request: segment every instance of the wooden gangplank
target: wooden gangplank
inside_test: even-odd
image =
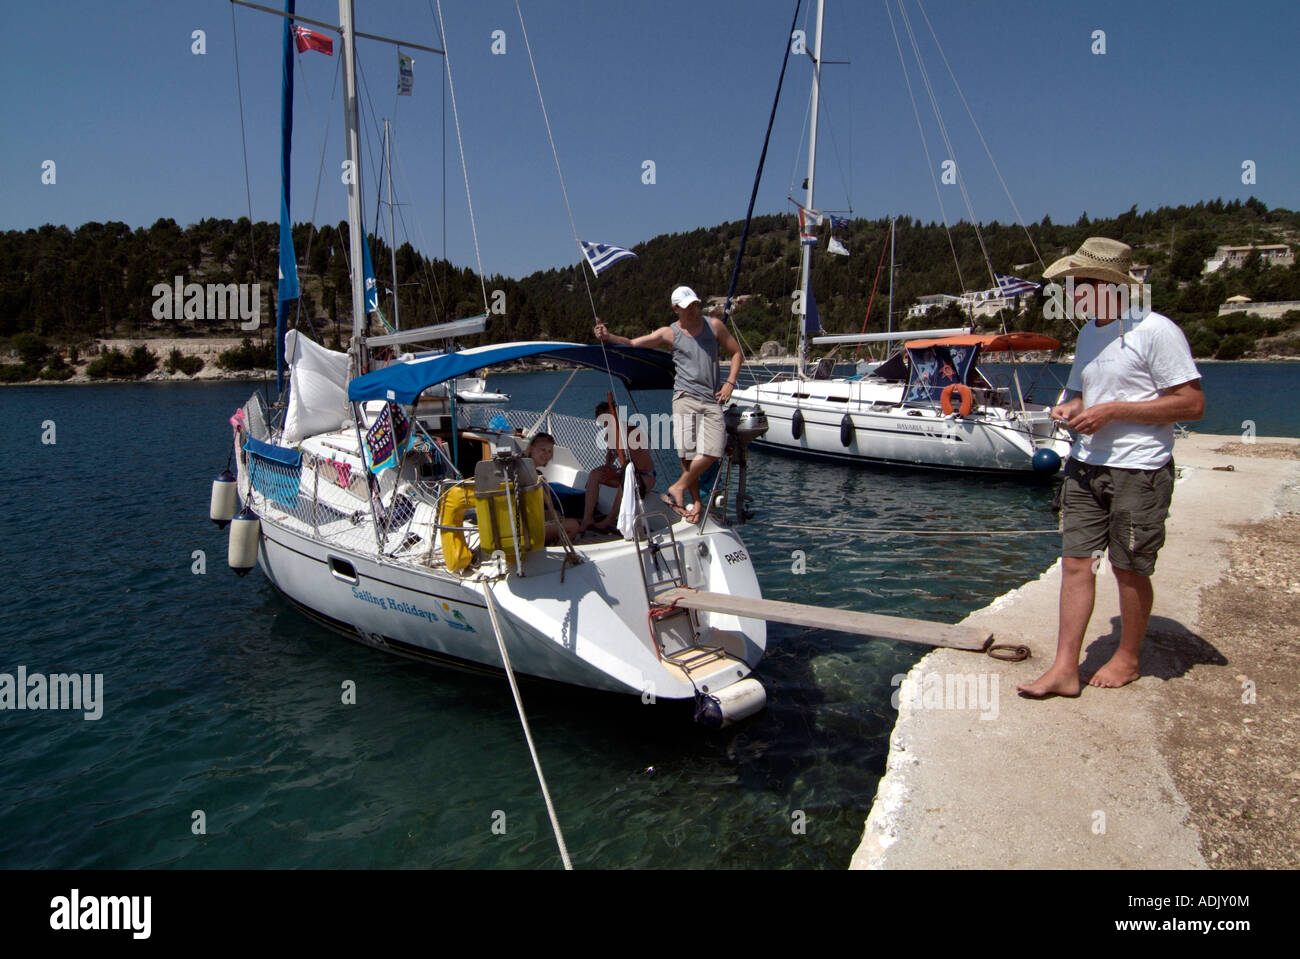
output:
[[[657,602],[686,608],[870,636],[964,650],[984,651],[992,641],[992,634],[985,630],[916,619],[804,604],[730,595],[687,588],[674,588],[658,593]]]

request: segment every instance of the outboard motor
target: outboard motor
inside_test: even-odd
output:
[[[732,461],[739,467],[739,476],[736,501],[736,510],[739,524],[743,524],[754,515],[747,507],[746,485],[749,444],[768,432],[768,421],[760,405],[742,408],[732,404],[724,412],[724,420],[728,436]]]

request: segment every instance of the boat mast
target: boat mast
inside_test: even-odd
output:
[[[895,257],[894,253],[895,249],[895,230],[896,218],[891,218],[890,261],[891,270],[889,281],[889,307],[887,317],[887,332],[892,333],[892,315],[893,293],[893,284],[895,268]]]
[[[818,17],[813,56],[814,62],[814,77],[812,93],[809,150],[806,186],[805,208],[810,212],[814,209],[814,186],[820,89],[821,55],[824,20],[824,0],[818,0]],[[806,327],[808,314],[811,256],[811,245],[803,245],[801,236],[801,266],[800,295],[801,318],[799,328],[797,376],[803,377],[808,361],[808,343]]]
[[[294,258],[290,218],[291,170],[291,153],[293,118],[294,76],[294,54],[293,15],[296,11],[296,0],[285,0],[286,15],[283,32],[281,124],[282,128],[281,153],[281,181],[282,203],[279,240],[280,264],[277,292],[275,348],[277,394],[284,401],[285,344],[290,302],[298,297],[296,262]],[[286,274],[285,246],[289,251],[288,261],[291,276]]]
[[[384,122],[385,130],[384,146],[388,199],[388,204],[390,212],[390,256],[393,290],[393,326],[395,331],[400,329],[399,307],[398,300],[398,288],[395,257],[395,216],[393,203],[391,165],[390,138],[390,124],[387,117]]]
[[[339,16],[341,28],[345,95],[344,110],[346,157],[350,174],[347,181],[349,238],[353,319],[353,333],[349,351],[352,356],[353,377],[362,373],[362,337],[366,328],[364,258],[364,229],[362,214],[359,156],[359,125],[355,55],[355,36],[353,0],[339,0]]]

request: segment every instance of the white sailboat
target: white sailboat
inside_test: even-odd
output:
[[[473,371],[532,356],[605,371],[631,390],[664,388],[672,382],[672,357],[657,351],[548,342],[515,343],[401,358],[381,368],[368,369],[369,349],[441,338],[452,324],[367,338],[359,175],[348,186],[354,338],[348,355],[331,352],[291,332],[285,351],[292,364],[288,402],[272,416],[256,394],[232,418],[237,491],[245,510],[236,517],[228,481],[214,492],[213,519],[231,522],[231,564],[239,572],[258,564],[272,584],[304,614],[344,636],[403,657],[501,671],[506,650],[515,673],[594,689],[666,699],[697,700],[697,716],[716,723],[740,719],[764,707],[764,688],[750,675],[764,654],[767,625],[761,620],[674,607],[658,602],[662,591],[685,586],[743,597],[760,597],[756,573],[740,535],[715,511],[693,525],[660,505],[656,497],[625,496],[635,507],[620,533],[571,543],[558,527],[558,542],[548,545],[545,524],[555,513],[545,489],[581,491],[606,452],[593,421],[552,414],[456,404],[456,383]],[[348,160],[359,166],[352,0],[339,0]],[[527,435],[543,425],[556,439],[554,457],[540,474],[527,451]],[[749,434],[733,429],[738,465]],[[614,490],[601,489],[601,510],[610,511]],[[727,471],[713,495],[726,495]],[[428,400],[439,386],[450,394]]]
[[[1016,369],[1006,385],[994,385],[978,370],[984,353],[1056,350],[1061,344],[1051,337],[1022,333],[972,336],[969,328],[887,333],[812,336],[819,328],[810,277],[812,245],[801,233],[798,356],[794,374],[780,372],[767,382],[753,384],[733,393],[735,403],[761,404],[771,428],[756,446],[862,463],[1028,475],[1053,475],[1070,449],[1069,435],[1051,419],[1049,406],[1027,402]],[[879,366],[863,364],[854,376],[834,377],[834,359],[825,358],[809,370],[809,345],[839,345],[902,341],[905,346]],[[825,1],[819,0],[813,57],[813,79],[804,210],[815,211],[814,201]]]

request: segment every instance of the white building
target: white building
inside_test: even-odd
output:
[[[1215,272],[1222,268],[1240,268],[1252,251],[1257,251],[1264,265],[1275,266],[1291,266],[1294,262],[1294,254],[1287,244],[1251,244],[1243,246],[1230,246],[1222,245],[1217,248],[1213,256],[1204,262],[1203,275]]]

